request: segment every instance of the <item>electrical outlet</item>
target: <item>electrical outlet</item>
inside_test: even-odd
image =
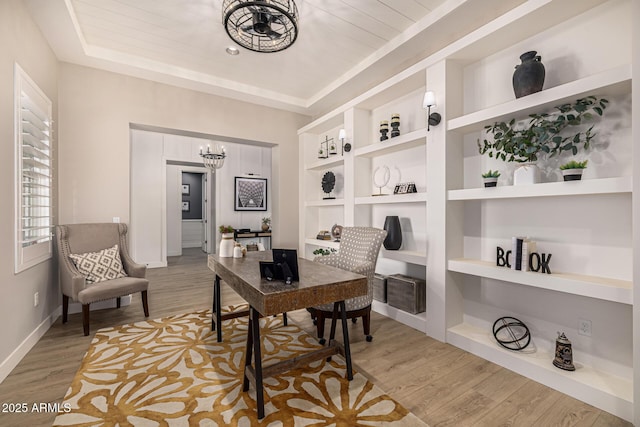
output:
[[[579,319],[578,324],[578,334],[581,335],[587,336],[591,336],[592,332],[592,322],[589,320],[583,319]]]
[[[39,304],[39,292],[35,292],[34,295],[34,307],[37,307]]]
[[[120,223],[120,217],[113,217],[112,222],[115,223]]]

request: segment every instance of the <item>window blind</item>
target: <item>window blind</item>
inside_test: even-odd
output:
[[[40,89],[16,63],[15,78],[16,160],[16,272],[26,269],[51,257],[52,249],[53,205],[52,196],[52,152],[51,148],[52,134],[52,103]]]

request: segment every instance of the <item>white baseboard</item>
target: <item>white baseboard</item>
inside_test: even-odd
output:
[[[183,241],[182,246],[182,248],[198,248],[202,246],[202,242],[199,240],[197,241]]]
[[[168,265],[166,261],[162,261],[160,262],[156,262],[146,263],[147,268],[158,268],[167,267],[167,265]]]
[[[2,383],[11,372],[39,340],[48,330],[62,314],[62,307],[58,306],[48,317],[44,319],[32,333],[0,364],[0,383]]]

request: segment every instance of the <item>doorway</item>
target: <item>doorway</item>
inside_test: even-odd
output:
[[[181,187],[182,243],[181,248],[191,248],[200,247],[206,252],[207,241],[205,231],[206,221],[206,211],[205,207],[206,195],[205,191],[206,183],[206,175],[201,172],[193,172],[181,171]]]
[[[200,248],[203,252],[210,253],[212,248],[211,241],[212,232],[211,225],[215,223],[213,216],[212,199],[214,186],[210,172],[204,167],[193,166],[180,162],[167,161],[166,168],[166,218],[167,256],[181,256],[183,248]]]

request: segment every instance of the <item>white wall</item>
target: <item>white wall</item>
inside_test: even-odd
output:
[[[131,236],[130,240],[132,256],[138,261],[153,267],[167,266],[167,255],[180,255],[182,247],[200,247],[200,240],[196,235],[202,223],[182,220],[178,210],[180,195],[177,191],[183,170],[197,170],[187,166],[175,165],[166,162],[186,162],[192,164],[201,164],[199,153],[200,147],[216,143],[212,140],[133,129],[131,133],[132,165]],[[215,216],[210,219],[214,230],[212,248],[216,247],[220,237],[216,231],[221,224],[231,225],[235,228],[259,228],[262,216],[270,216],[270,209],[266,212],[235,212],[233,206],[235,177],[252,175],[268,179],[267,208],[274,202],[271,189],[271,168],[272,148],[227,142],[224,145],[227,156],[223,167],[215,172],[214,189]]]
[[[56,152],[60,138],[55,134],[58,111],[58,93],[57,82],[59,70],[57,60],[25,8],[24,2],[19,0],[2,0],[0,4],[0,143],[3,153],[0,159],[0,236],[0,324],[4,325],[0,333],[0,382],[6,376],[46,330],[58,314],[56,310],[60,304],[60,294],[56,279],[57,269],[52,261],[47,261],[14,275],[14,232],[15,228],[14,199],[15,166],[14,151],[15,140],[14,131],[14,63],[17,62],[45,93],[53,103],[54,129],[53,144],[54,160],[54,213],[55,217],[57,180],[55,163],[57,159]],[[35,308],[33,303],[35,291],[39,293],[40,304]]]
[[[298,211],[290,208],[298,204],[297,160],[298,152],[297,129],[308,121],[308,117],[296,114],[94,69],[65,63],[61,65],[60,92],[60,159],[60,218],[62,222],[110,221],[115,216],[119,216],[122,222],[130,223],[130,173],[121,167],[130,163],[130,141],[129,129],[131,123],[194,132],[247,141],[258,141],[273,144],[274,175],[271,184],[273,205],[270,209],[273,216],[274,241],[293,246],[297,243]],[[232,219],[223,217],[221,221]]]

